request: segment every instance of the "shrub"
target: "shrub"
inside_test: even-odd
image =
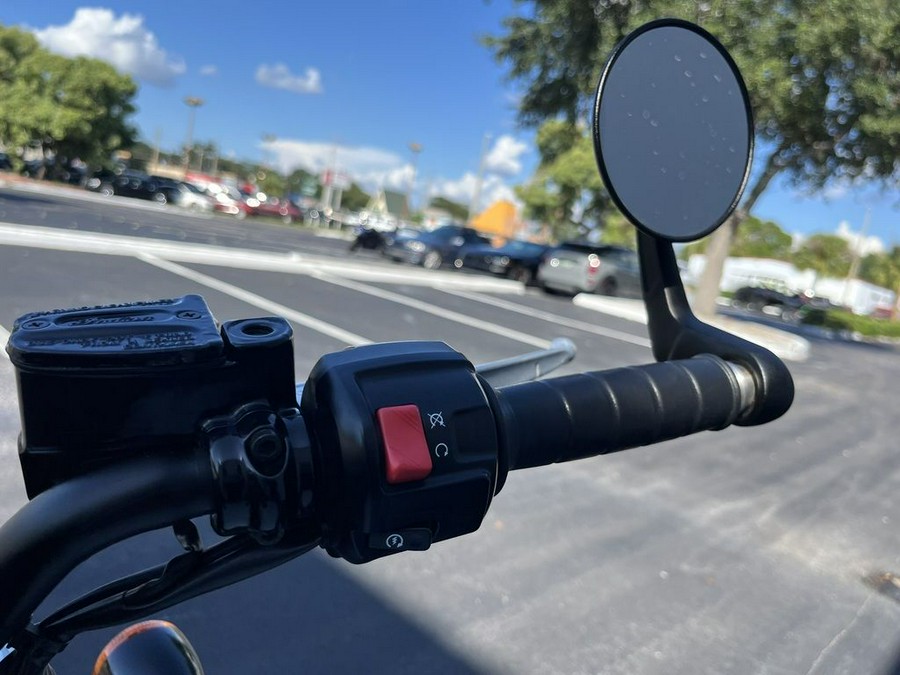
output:
[[[801,320],[804,324],[817,326],[838,331],[846,331],[859,334],[868,337],[883,337],[900,338],[900,322],[866,316],[859,316],[843,310],[810,309],[803,312]]]

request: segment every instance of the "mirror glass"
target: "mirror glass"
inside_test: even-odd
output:
[[[752,118],[746,90],[736,66],[719,43],[699,27],[677,20],[662,20],[637,29],[616,48],[601,76],[594,112],[594,145],[603,179],[616,204],[633,223],[653,235],[672,241],[690,241],[706,235],[720,225],[735,208],[746,183],[753,143]]]

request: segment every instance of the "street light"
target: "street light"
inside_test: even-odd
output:
[[[189,96],[184,99],[184,102],[190,109],[185,147],[184,167],[185,173],[190,167],[190,158],[193,147],[193,134],[196,109],[204,104],[203,98]]]
[[[482,142],[482,146],[477,177],[471,201],[469,207],[468,222],[470,225],[477,215],[480,201],[485,168],[486,159],[490,142],[492,137],[490,133],[485,133]]]
[[[412,169],[408,188],[407,199],[407,210],[412,211],[412,197],[414,192],[417,169],[417,159],[423,148],[422,145],[416,142],[409,142],[408,147],[412,155],[411,165]]]

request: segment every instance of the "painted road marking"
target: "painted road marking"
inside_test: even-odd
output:
[[[135,257],[147,263],[187,279],[224,293],[242,301],[283,317],[295,323],[306,327],[353,346],[372,344],[371,340],[263,297],[236,286],[155,256],[150,254],[140,254]]]
[[[10,337],[11,333],[0,324],[0,354],[7,359],[10,359],[5,349]]]
[[[415,299],[390,291],[336,278],[326,274],[315,274],[314,277],[328,283],[410,307],[429,314],[451,321],[492,333],[543,349],[549,348],[551,341],[514,330],[508,327],[477,319],[445,308],[437,307],[426,302]]]
[[[331,273],[342,277],[378,283],[449,287],[471,290],[523,294],[522,284],[508,280],[463,275],[453,272],[439,272],[408,267],[396,271],[390,267],[303,255],[295,252],[284,254],[136,237],[77,231],[0,222],[0,244],[74,252],[127,256],[151,255],[166,260],[234,268],[305,275]]]
[[[625,332],[602,327],[583,321],[570,318],[492,297],[442,288],[442,292],[473,301],[493,306],[535,318],[541,319],[558,325],[562,325],[601,336],[643,347],[650,348],[651,344],[649,339],[629,334]]]

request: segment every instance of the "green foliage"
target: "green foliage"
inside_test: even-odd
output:
[[[860,266],[859,277],[864,280],[879,286],[896,291],[900,289],[900,246],[894,246],[889,253],[870,254],[863,259]]]
[[[587,118],[600,72],[612,47],[630,31],[648,20],[666,16],[696,21],[722,40],[740,66],[753,103],[757,134],[768,142],[765,146],[771,154],[763,160],[774,173],[786,172],[797,182],[816,190],[832,180],[860,177],[899,183],[896,150],[900,143],[900,52],[896,49],[900,28],[900,4],[893,0],[704,0],[628,0],[588,3],[581,0],[519,0],[528,9],[504,20],[502,33],[482,39],[497,60],[508,67],[509,79],[525,87],[519,110],[520,121],[532,127],[560,116],[571,122]]]
[[[468,207],[441,196],[435,196],[430,202],[430,206],[447,212],[455,219],[461,222],[466,222],[468,219]]]
[[[526,215],[532,219],[549,224],[556,238],[563,238],[575,230],[586,228],[585,221],[599,221],[610,209],[610,203],[597,170],[592,143],[586,132],[577,125],[555,118],[544,123],[538,131],[537,144],[540,155],[540,162],[533,177],[526,183],[516,188],[516,193],[525,205]],[[576,222],[575,216],[576,207],[580,207],[582,215]]]
[[[521,87],[519,122],[531,127],[560,117],[572,123],[588,118],[600,72],[613,46],[632,30],[652,18],[675,17],[697,22],[721,40],[741,69],[754,110],[758,168],[732,221],[719,231],[719,244],[711,252],[694,309],[711,314],[732,229],[738,227],[776,175],[785,175],[796,185],[815,191],[835,182],[864,181],[882,182],[888,189],[900,187],[900,163],[897,159],[900,136],[900,4],[895,0],[637,0],[517,0],[521,10],[504,20],[502,33],[482,39],[497,61],[507,66],[509,79]]]
[[[788,261],[792,260],[792,237],[773,221],[764,221],[749,215],[737,231],[736,236],[732,244],[730,254],[736,257],[744,257],[767,258]],[[709,236],[684,247],[679,254],[683,259],[687,259],[692,255],[699,253],[704,253],[709,242]]]
[[[286,178],[287,185],[287,189],[290,194],[301,194],[304,186],[308,183],[316,186],[316,190],[315,194],[306,196],[320,197],[321,193],[321,187],[316,176],[305,169],[297,168],[290,173]]]
[[[832,330],[854,333],[869,337],[879,337],[900,338],[900,322],[865,316],[859,316],[846,311],[814,309],[804,312],[801,317],[802,323],[818,326]]]
[[[134,112],[133,99],[137,92],[137,86],[129,76],[120,74],[106,62],[83,57],[67,58],[53,54],[42,48],[31,34],[12,28],[0,26],[0,143],[12,148],[37,143],[67,158],[79,157],[89,163],[101,163],[107,160],[112,151],[131,146],[135,133],[127,118]]]
[[[794,253],[793,264],[800,269],[812,269],[821,275],[832,277],[845,277],[849,272],[852,260],[852,255],[847,241],[835,235],[825,234],[815,234],[805,241],[799,249]]]
[[[601,239],[603,243],[614,245],[622,245],[635,250],[637,246],[636,234],[637,230],[625,217],[618,212],[614,212],[605,217],[601,226]]]
[[[287,182],[284,176],[274,170],[260,170],[257,174],[256,185],[260,190],[268,195],[278,197],[284,196],[287,192]]]
[[[355,183],[352,183],[349,189],[344,191],[342,195],[342,209],[350,211],[359,211],[365,209],[372,197]]]

